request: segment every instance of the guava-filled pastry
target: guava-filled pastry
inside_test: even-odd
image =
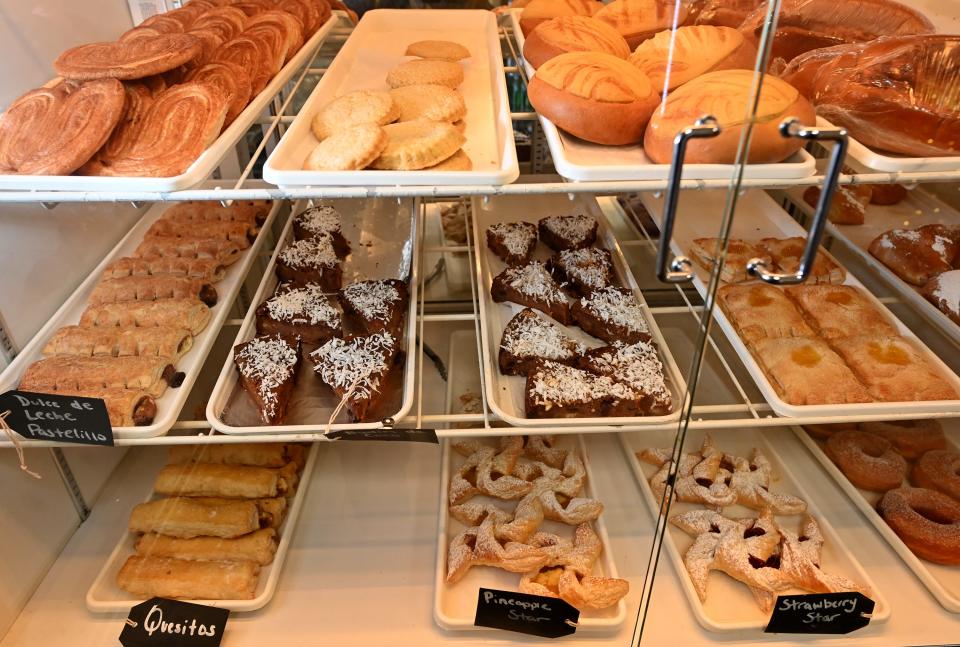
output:
[[[195,336],[204,329],[211,317],[210,309],[207,305],[196,299],[166,299],[152,302],[124,302],[88,307],[81,316],[80,327],[117,327],[121,328],[176,327],[185,329]]]
[[[68,355],[88,357],[121,357],[132,356],[166,358],[173,364],[189,351],[193,344],[193,335],[185,328],[164,327],[142,328],[86,328],[79,326],[65,326],[57,331],[45,345],[43,355]]]

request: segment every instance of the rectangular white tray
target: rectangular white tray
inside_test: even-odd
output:
[[[889,618],[891,610],[889,604],[870,576],[819,510],[800,482],[757,429],[742,429],[732,433],[714,433],[713,437],[717,447],[727,453],[748,458],[754,447],[762,450],[773,467],[772,490],[796,495],[807,503],[808,511],[818,522],[825,540],[821,563],[825,572],[843,575],[870,588],[875,605],[871,623],[884,622]],[[747,586],[719,572],[709,576],[707,601],[701,602],[684,564],[683,556],[694,539],[672,524],[668,524],[663,541],[693,612],[701,626],[710,631],[721,632],[764,629],[769,621],[759,608]],[[653,519],[659,516],[661,502],[656,499],[647,480],[659,469],[637,459],[635,453],[649,447],[672,447],[675,436],[674,432],[659,431],[651,433],[620,435],[620,441]],[[698,430],[689,430],[685,439],[684,453],[699,450],[705,432]],[[741,506],[730,506],[722,511],[732,517],[756,517],[758,512]],[[670,516],[691,510],[706,509],[703,505],[675,502],[671,505]],[[801,524],[803,515],[778,515],[777,519],[793,529]],[[783,593],[797,593],[791,590]]]
[[[793,427],[794,433],[851,500],[877,531],[929,591],[934,598],[947,610],[954,613],[960,613],[960,567],[937,564],[918,558],[880,516],[875,507],[881,497],[879,493],[866,491],[854,486],[824,452],[817,441],[811,437],[801,427]]]
[[[875,151],[852,137],[848,137],[848,155],[858,162],[871,169],[888,172],[923,172],[954,171],[960,168],[960,156],[934,157],[911,157],[901,156],[895,153]],[[816,125],[826,128],[835,128],[834,124],[823,118],[818,116]]]
[[[114,438],[149,438],[164,434],[175,423],[206,360],[236,297],[258,253],[283,202],[274,201],[268,216],[255,240],[238,261],[229,266],[224,280],[214,284],[218,297],[217,302],[211,309],[211,319],[205,328],[194,337],[192,349],[176,363],[176,368],[186,375],[179,388],[168,388],[162,396],[156,400],[157,414],[152,425],[135,427],[113,427]],[[0,375],[0,392],[16,388],[24,372],[29,365],[42,358],[45,345],[60,327],[78,324],[86,307],[88,298],[98,283],[105,268],[119,258],[132,255],[151,225],[172,205],[159,203],[151,207],[57,311]]]
[[[392,418],[397,421],[408,413],[413,404],[416,355],[416,312],[419,282],[418,267],[420,240],[418,221],[419,200],[404,199],[398,208],[396,200],[383,198],[328,201],[342,211],[344,218],[344,234],[351,246],[352,252],[344,262],[344,285],[353,280],[381,278],[402,278],[394,268],[378,268],[382,274],[373,275],[357,268],[356,256],[378,245],[397,244],[403,248],[396,256],[403,256],[409,269],[409,304],[405,322],[406,332],[403,350],[406,354],[402,382],[402,404]],[[206,413],[207,421],[217,430],[226,434],[314,433],[325,429],[332,409],[322,402],[313,404],[322,415],[308,424],[232,426],[221,418],[237,388],[238,377],[232,349],[227,357],[207,404]],[[278,239],[276,247],[234,342],[233,347],[256,336],[256,308],[272,295],[278,283],[274,270],[277,257],[287,243],[293,240],[293,215],[306,208],[307,201],[296,202],[290,217]],[[400,214],[395,220],[396,230],[375,232],[361,229],[358,211],[365,209],[365,205],[372,205],[369,212],[385,214],[394,209]],[[330,430],[382,428],[382,421],[361,423],[337,422],[330,426]],[[297,382],[314,376],[308,360],[302,360]],[[346,420],[346,412],[341,412],[337,420]],[[317,378],[317,388],[326,388]],[[361,233],[365,236],[362,244]]]
[[[168,177],[109,177],[72,175],[58,176],[23,175],[0,175],[0,189],[92,191],[151,191],[164,192],[188,189],[206,180],[269,105],[274,98],[300,68],[309,62],[340,18],[340,12],[334,12],[325,24],[321,26],[280,71],[203,153],[180,175]],[[222,182],[214,186],[233,185],[230,181]]]
[[[473,202],[473,234],[475,242],[480,314],[488,406],[503,420],[517,427],[553,428],[550,433],[577,433],[585,426],[600,425],[607,427],[597,431],[610,431],[610,426],[627,425],[633,427],[672,423],[679,419],[681,406],[686,390],[686,384],[627,264],[616,238],[610,230],[604,215],[594,197],[578,195],[572,202],[566,195],[497,196],[485,203],[475,198]],[[507,266],[487,248],[485,231],[489,225],[503,221],[523,221],[537,223],[543,217],[585,212],[599,222],[597,246],[610,250],[616,283],[631,290],[639,301],[651,335],[658,348],[673,401],[674,412],[663,416],[629,417],[560,418],[535,419],[526,417],[524,402],[525,377],[504,375],[499,371],[498,354],[503,331],[509,320],[524,308],[511,302],[495,303],[489,293],[493,278]],[[554,321],[567,334],[592,348],[603,344],[574,326],[564,326]],[[533,259],[545,260],[549,255],[545,245],[539,243]]]
[[[960,412],[960,400],[916,402],[881,402],[852,404],[792,405],[781,398],[720,307],[716,305],[713,315],[767,401],[777,414],[788,417],[862,415],[951,412]],[[731,238],[754,239],[773,237],[807,236],[807,232],[766,193],[759,190],[749,190],[740,195],[730,234]],[[725,204],[725,191],[687,192],[680,201],[671,246],[674,254],[688,256],[692,239],[716,234]],[[859,288],[869,301],[893,323],[900,335],[909,339],[932,365],[937,367],[956,390],[960,393],[960,378],[854,276],[848,271],[843,285]],[[658,224],[662,216],[663,199],[642,193],[642,199]],[[693,283],[701,296],[705,297],[710,272],[695,263],[695,277]]]
[[[315,442],[310,448],[297,490],[289,505],[285,519],[278,530],[279,540],[273,561],[261,569],[254,598],[247,600],[185,600],[192,603],[223,608],[238,612],[254,611],[267,605],[275,593],[284,563],[313,473],[319,446]],[[100,613],[128,612],[132,606],[143,601],[120,588],[116,582],[117,575],[129,556],[135,554],[136,539],[133,533],[125,530],[122,536],[88,591],[86,597],[86,604],[89,612]],[[143,501],[148,501],[158,498],[151,492]],[[165,456],[165,452],[157,452],[158,456]],[[158,462],[157,471],[162,466],[162,462]]]
[[[474,567],[457,583],[450,585],[446,581],[448,542],[466,528],[458,520],[451,518],[448,509],[448,491],[451,474],[464,459],[450,448],[450,441],[443,442],[437,552],[434,599],[434,619],[441,628],[455,630],[490,630],[490,628],[474,626],[478,588],[488,588],[517,592],[521,575],[490,567]],[[621,599],[616,606],[601,610],[582,610],[578,621],[577,634],[617,631],[627,619],[626,603]],[[592,524],[603,545],[603,552],[596,564],[598,575],[617,578],[618,573],[611,556],[610,542],[602,515]],[[594,479],[582,436],[564,437],[560,446],[579,451],[588,474],[583,496],[593,498],[597,496],[593,488]],[[571,536],[574,527],[548,520],[540,527],[543,532],[553,532],[563,537]]]
[[[476,10],[403,10],[377,9],[366,13],[312,93],[266,164],[263,175],[266,180],[283,188],[313,186],[348,186],[506,184],[514,181],[519,175],[510,110],[507,98],[496,17],[492,12]],[[337,96],[359,89],[389,90],[384,78],[392,68],[408,59],[404,55],[407,45],[423,39],[454,39],[471,51],[471,57],[463,61],[464,81],[460,88],[467,105],[465,150],[474,164],[471,171],[313,171],[303,170],[303,162],[318,142],[311,132],[310,125],[313,117],[320,108]]]
[[[619,146],[609,146],[594,144],[575,137],[557,128],[549,119],[539,114],[539,119],[549,146],[557,172],[568,180],[577,181],[660,180],[668,178],[670,164],[654,164],[645,154],[642,144]],[[749,164],[744,167],[743,179],[788,179],[809,177],[815,173],[815,160],[807,151],[802,149],[782,162],[774,164]],[[734,171],[734,164],[684,164],[682,175],[683,179],[732,179]],[[519,24],[520,9],[508,11],[519,54],[522,58],[525,39]],[[529,80],[533,78],[535,71],[524,59],[523,64]]]

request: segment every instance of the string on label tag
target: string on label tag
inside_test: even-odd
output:
[[[18,457],[20,469],[37,480],[42,479],[41,475],[29,469],[26,463],[23,449],[19,435],[12,429],[6,421],[7,416],[11,414],[10,409],[0,413],[0,426],[10,441],[13,445]]]
[[[324,435],[329,435],[330,432],[335,419],[346,404],[362,379],[368,376],[363,375],[359,375],[353,382],[337,406],[333,411],[329,419],[324,432]]]

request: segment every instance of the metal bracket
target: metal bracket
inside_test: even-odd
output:
[[[50,449],[55,465],[81,521],[85,521],[90,516],[90,509],[85,501],[78,483],[61,448],[56,447]]]

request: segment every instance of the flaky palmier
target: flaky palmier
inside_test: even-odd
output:
[[[174,69],[198,56],[202,49],[200,41],[193,36],[182,34],[167,34],[149,38],[139,38],[132,42],[128,41],[92,43],[71,48],[60,54],[53,64],[55,71],[64,78],[76,80],[87,80],[101,78],[114,78],[122,80],[133,80]]]

